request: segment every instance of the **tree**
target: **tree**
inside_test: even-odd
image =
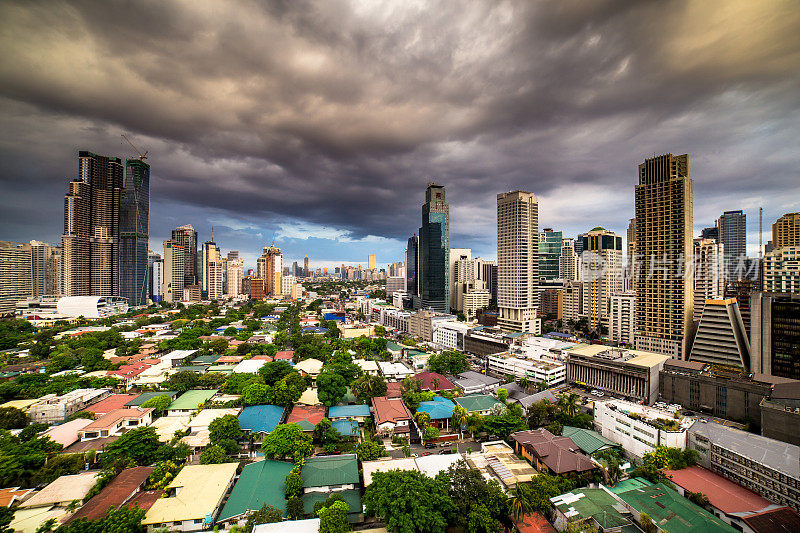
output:
[[[24,428],[28,422],[27,417],[23,411],[14,407],[4,407],[0,409],[0,429],[5,429],[7,430]]]
[[[209,445],[200,453],[200,464],[206,465],[207,464],[218,464],[232,462],[233,460],[228,456],[223,448],[217,445]]]
[[[165,395],[159,395],[151,398],[142,404],[142,407],[147,408],[153,408],[156,416],[161,416],[167,409],[172,402],[172,401],[169,395],[163,394]]]
[[[387,456],[386,450],[384,446],[372,440],[365,440],[357,446],[356,451],[359,458],[362,462],[375,460],[381,457]]]
[[[105,447],[102,459],[104,467],[115,465],[123,465],[131,462],[135,465],[149,465],[156,461],[156,453],[161,445],[159,438],[153,427],[142,427],[125,433],[116,440]]]
[[[451,523],[465,528],[469,532],[489,532],[494,533],[500,529],[500,521],[506,522],[509,514],[508,501],[499,484],[495,481],[487,482],[480,472],[472,469],[462,460],[451,466],[446,473],[440,473],[438,477],[443,482],[449,484],[449,495],[456,509]]]
[[[710,501],[708,497],[704,493],[700,491],[695,492],[686,490],[685,497],[697,505],[703,507],[707,507],[710,505]]]
[[[528,428],[521,412],[521,408],[515,404],[498,414],[494,414],[484,417],[483,424],[484,431],[492,435],[496,435],[503,439],[507,439],[510,434]]]
[[[290,363],[280,360],[278,361],[274,361],[268,362],[261,367],[258,372],[259,376],[261,376],[266,384],[271,386],[275,384],[284,377],[290,373],[295,372]]]
[[[533,505],[529,497],[529,493],[523,490],[517,485],[512,491],[512,497],[510,505],[511,506],[512,516],[515,522],[518,522],[524,516],[533,512]]]
[[[498,388],[496,391],[497,396],[499,400],[505,404],[507,400],[509,394],[507,389],[503,388]]]
[[[147,489],[150,490],[164,489],[174,478],[180,469],[178,467],[173,461],[162,461],[155,464],[154,471],[149,475]]]
[[[299,497],[294,497],[287,500],[287,515],[290,519],[294,520],[301,519],[304,514],[304,505],[303,500]]]
[[[412,533],[416,532],[437,533],[444,533],[456,508],[448,492],[448,482],[438,475],[436,479],[430,478],[418,471],[405,471],[395,470],[388,472],[377,472],[373,475],[372,482],[366,489],[363,499],[368,515],[375,515],[385,521],[387,529],[394,533]]]
[[[351,527],[347,521],[347,515],[350,509],[345,501],[335,501],[330,506],[321,508],[317,513],[320,519],[319,533],[345,533],[351,531]]]
[[[14,530],[8,527],[12,521],[14,516],[15,512],[11,507],[0,506],[0,533],[14,533]]]
[[[238,441],[243,435],[237,417],[229,414],[215,419],[209,424],[209,439],[212,444],[216,444],[225,449],[227,453],[234,453],[238,447]]]
[[[251,533],[256,525],[266,523],[276,523],[283,520],[282,513],[277,509],[272,506],[265,504],[263,504],[261,508],[257,511],[248,515],[245,527],[246,533]]]
[[[424,427],[430,424],[430,414],[426,412],[421,411],[417,411],[414,415],[414,419],[419,427]]]
[[[130,508],[126,506],[122,506],[118,508],[111,507],[107,510],[105,516],[99,520],[90,520],[83,518],[76,520],[60,526],[56,529],[56,533],[107,533],[120,532],[143,533],[147,530],[141,523],[146,513],[144,509],[137,507]]]
[[[274,401],[276,405],[291,406],[297,402],[302,394],[307,388],[306,382],[298,372],[294,371],[288,374],[276,383],[273,390],[274,394]]]
[[[431,441],[436,440],[440,437],[440,432],[438,428],[431,425],[425,427],[423,434],[423,441]]]
[[[297,466],[285,477],[285,496],[287,500],[301,495],[303,487],[302,477]]]
[[[374,397],[378,397],[385,396],[387,392],[387,387],[385,379],[382,376],[366,374],[363,375],[354,380],[351,386],[353,394],[362,402],[367,403]]]
[[[347,392],[347,383],[345,379],[342,375],[327,370],[320,373],[317,379],[318,398],[325,406],[330,407],[339,403]]]
[[[168,380],[163,385],[166,390],[171,390],[180,393],[184,393],[189,390],[197,387],[199,383],[199,376],[190,370],[183,370],[172,374]]]
[[[570,395],[564,394],[559,395],[558,400],[558,406],[565,415],[571,418],[573,418],[577,415],[578,411],[578,401],[580,400],[580,396],[574,393],[568,394]]]
[[[242,404],[245,406],[256,405],[263,405],[268,404],[272,401],[274,396],[272,388],[270,386],[260,383],[251,383],[242,390],[241,397]]]
[[[440,354],[435,354],[430,357],[428,361],[429,371],[445,375],[456,375],[469,370],[469,363],[465,354],[455,351],[447,351]]]
[[[515,494],[529,502],[532,511],[539,512],[544,514],[548,513],[551,507],[550,498],[573,490],[576,486],[576,482],[569,478],[565,478],[544,473],[540,473],[532,477],[530,482],[517,484]]]
[[[295,424],[280,424],[269,434],[264,439],[262,446],[262,450],[268,459],[292,459],[296,463],[309,456],[313,453],[312,437],[305,434],[299,426]]]
[[[640,513],[639,518],[639,522],[641,527],[645,533],[658,533],[658,527],[646,513]]]
[[[332,425],[331,421],[327,418],[323,418],[315,427],[313,433],[313,442],[324,447],[334,445],[340,441],[340,434]]]
[[[454,409],[453,414],[451,418],[451,426],[459,429],[459,435],[463,437],[462,432],[462,428],[467,424],[468,418],[468,412],[464,408],[457,404]]]

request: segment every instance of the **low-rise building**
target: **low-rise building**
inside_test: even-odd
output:
[[[430,418],[430,424],[442,430],[449,430],[450,426],[450,422],[454,412],[455,405],[453,401],[440,396],[435,396],[433,400],[420,402],[419,406],[416,411],[418,413],[422,412],[428,414]]]
[[[464,351],[471,354],[482,356],[508,351],[509,347],[513,342],[516,336],[503,331],[498,328],[493,328],[482,327],[473,329],[464,337]]]
[[[303,493],[302,497],[305,511],[309,514],[313,514],[313,507],[316,502],[324,500],[333,494],[340,494],[348,504],[349,510],[348,519],[352,521],[360,521],[362,514],[362,506],[360,498],[360,477],[358,467],[357,456],[353,454],[344,454],[336,456],[314,456],[307,458],[302,468],[301,473],[303,484]]]
[[[83,410],[91,404],[108,396],[111,392],[107,389],[96,389],[89,388],[85,389],[77,389],[59,396],[55,394],[49,394],[39,398],[38,402],[31,406],[28,413],[30,420],[35,423],[42,423],[51,424],[64,421],[69,416],[79,411]]]
[[[637,403],[620,400],[609,400],[605,401],[595,401],[594,406],[595,425],[604,437],[622,446],[627,453],[640,460],[658,445],[682,449],[686,448],[687,434],[695,419],[649,407]]]
[[[530,482],[538,472],[526,461],[517,457],[513,449],[504,441],[482,442],[480,451],[476,451],[465,455],[466,463],[472,468],[480,471],[487,479],[496,479],[506,491],[511,490],[519,483]]]
[[[800,512],[800,447],[712,422],[700,420],[692,425],[688,432],[687,447],[699,452],[701,465],[779,505],[787,505]]]
[[[302,376],[309,376],[314,383],[322,370],[323,366],[323,362],[317,359],[311,358],[298,362],[295,366],[295,370],[299,371]]]
[[[457,375],[450,380],[465,394],[481,394],[494,392],[501,384],[503,380],[470,370]]]
[[[198,531],[210,528],[215,521],[224,499],[233,485],[239,463],[225,463],[210,465],[186,465],[166,488],[168,497],[158,499],[147,512],[142,522],[150,533],[164,529],[183,531]]]
[[[532,359],[525,357],[516,357],[508,352],[487,355],[488,370],[493,373],[504,376],[512,376],[516,378],[525,378],[532,382],[544,382],[550,387],[564,383],[566,376],[566,367],[563,363],[547,361],[542,359]]]
[[[361,368],[362,372],[369,375],[379,375],[380,371],[377,361],[371,360],[358,359],[354,359],[353,363]]]
[[[170,404],[167,411],[170,416],[186,415],[190,414],[194,411],[200,410],[205,402],[213,397],[217,392],[217,390],[189,390],[180,396]]]
[[[146,466],[139,466],[122,470],[113,480],[66,521],[68,523],[81,519],[98,520],[104,518],[108,510],[119,508],[130,501],[144,489],[146,481],[155,468]]]
[[[594,388],[639,401],[643,400],[648,404],[654,402],[659,390],[659,372],[670,358],[664,355],[636,350],[629,350],[599,345],[581,345],[567,350],[567,382]]]
[[[794,381],[775,384],[769,396],[762,399],[760,403],[761,415],[761,432],[763,436],[796,445],[800,445],[800,434],[797,430],[800,425],[800,381]]]
[[[388,380],[400,381],[413,374],[413,371],[405,365],[399,362],[385,361],[378,361],[377,363],[382,375]]]
[[[217,522],[226,526],[235,524],[244,527],[248,515],[261,509],[262,505],[269,505],[284,514],[286,509],[285,488],[285,479],[294,468],[294,464],[285,462],[269,460],[263,460],[244,466],[240,475],[219,515]]]
[[[66,509],[75,501],[81,502],[97,482],[100,472],[85,472],[78,474],[61,476],[21,503],[16,509],[10,524],[11,531],[33,532],[38,530],[44,523],[51,519],[58,523],[72,512]]]
[[[79,430],[78,434],[81,441],[89,440],[111,436],[118,436],[131,430],[148,426],[152,422],[153,408],[126,408],[115,410],[101,416]]]
[[[410,424],[413,417],[401,398],[374,397],[372,400],[372,409],[376,430],[380,434],[406,434],[410,432]]]
[[[459,461],[464,459],[462,455],[457,453],[443,455],[435,454],[429,456],[402,458],[397,459],[385,458],[373,461],[366,461],[362,463],[364,483],[365,488],[372,483],[372,476],[377,472],[388,472],[394,470],[419,471],[429,477],[433,478],[440,472],[446,471],[453,465]]]
[[[281,406],[271,405],[253,405],[244,408],[238,417],[240,428],[251,435],[266,434],[272,432],[275,428],[282,420],[285,412],[285,408]]]
[[[511,434],[510,438],[515,444],[515,451],[525,458],[539,471],[561,476],[578,475],[592,470],[597,467],[588,456],[581,453],[579,448],[570,438],[562,436],[555,436],[546,429],[541,429],[522,431]]]
[[[328,418],[333,422],[341,420],[356,420],[361,426],[372,416],[368,405],[364,404],[356,404],[354,405],[345,405],[333,406],[328,409]]]
[[[453,350],[464,350],[464,339],[472,327],[465,323],[454,321],[441,321],[434,324],[433,335],[433,342],[438,345],[446,349]]]
[[[457,388],[451,381],[441,374],[433,372],[422,372],[414,375],[412,378],[420,383],[420,390],[436,392],[441,391],[453,391]]]
[[[505,409],[505,405],[492,395],[478,395],[469,395],[455,398],[454,401],[469,413],[477,413],[483,416],[490,414],[497,409]]]
[[[591,488],[585,487],[549,499],[554,507],[554,524],[558,530],[562,531],[572,524],[589,524],[604,531],[614,532],[621,531],[626,527],[630,531],[634,530],[630,513],[622,508],[616,498],[608,492],[600,488]]]

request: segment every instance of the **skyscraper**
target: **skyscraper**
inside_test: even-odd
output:
[[[17,302],[31,296],[33,292],[32,281],[32,258],[31,245],[27,243],[0,241],[0,316],[14,315]]]
[[[408,240],[406,251],[406,289],[412,297],[418,296],[418,254],[419,240],[416,234],[411,237]]]
[[[198,254],[197,250],[198,246],[198,238],[197,233],[191,225],[191,224],[178,227],[172,231],[172,240],[177,244],[181,245],[184,252],[184,285],[194,285],[199,282],[198,271]]]
[[[448,272],[450,288],[450,299],[449,308],[460,311],[458,304],[458,292],[456,289],[457,285],[475,281],[474,265],[471,258],[471,249],[461,248],[450,248],[448,256]]]
[[[712,239],[695,238],[693,242],[693,267],[694,272],[693,287],[694,294],[693,299],[693,321],[700,321],[706,300],[723,300],[725,293],[725,274],[723,268],[723,257],[724,245]]]
[[[800,379],[800,331],[797,326],[798,318],[800,314],[800,293],[784,293],[752,292],[751,297],[751,372],[796,379]]]
[[[634,281],[636,297],[635,328],[637,349],[656,352],[682,359],[688,355],[688,336],[691,324],[693,288],[689,277],[684,275],[686,264],[692,261],[692,231],[693,223],[692,182],[688,176],[688,155],[665,154],[645,160],[638,168],[638,183],[635,187],[636,236],[636,252],[639,264]]]
[[[544,228],[540,234],[538,249],[539,253],[539,278],[550,280],[559,278],[559,268],[561,251],[563,239],[561,231],[555,231],[551,228]]]
[[[623,288],[622,277],[622,237],[601,227],[596,227],[583,236],[583,255],[584,259],[582,271],[583,291],[583,312],[587,317],[589,326],[608,325],[609,321],[610,301],[611,296],[622,292]]]
[[[576,246],[574,239],[570,238],[563,239],[559,258],[559,269],[558,278],[566,280],[577,280],[580,278],[581,262],[579,257],[575,250]]]
[[[307,278],[310,274],[309,267],[309,258],[307,254],[304,259],[304,265],[303,276]]]
[[[740,210],[736,211],[725,211],[718,219],[717,224],[719,240],[724,246],[724,251],[726,280],[729,282],[744,278],[747,267],[745,263],[746,257],[746,215]]]
[[[121,202],[120,245],[120,296],[125,297],[131,307],[145,305],[148,300],[148,272],[149,210],[149,188],[150,166],[139,159],[127,159],[124,190]]]
[[[787,246],[800,246],[800,212],[783,214],[772,226],[772,249]]]
[[[371,270],[375,269],[376,265],[375,260],[375,254],[369,254],[368,257],[368,268]]]
[[[163,262],[160,254],[155,253],[151,250],[148,250],[148,296],[155,302],[154,294],[162,295],[163,275]],[[161,262],[160,269],[161,267],[160,277],[160,281],[156,282],[154,278],[155,277],[154,266],[155,262]]]
[[[422,207],[422,225],[420,229],[420,292],[421,307],[445,313],[449,312],[449,274],[448,270],[449,262],[449,206],[446,200],[445,188],[429,182],[426,192],[426,201]]]
[[[123,187],[123,166],[120,158],[103,156],[80,150],[78,160],[78,177],[70,182],[69,191],[65,197],[62,267],[64,294],[68,296],[92,295],[97,296],[119,296],[119,270],[120,204]]]
[[[281,282],[282,268],[282,259],[281,250],[273,246],[268,246],[263,248],[262,256],[257,259],[256,277],[263,279],[264,289],[264,294],[268,296],[277,296],[282,294],[282,286]]]
[[[227,272],[227,294],[232,297],[239,296],[242,292],[242,282],[244,275],[243,260],[238,258],[228,259]]]
[[[37,297],[48,295],[62,295],[62,250],[61,246],[55,246],[35,240],[30,242],[32,257],[32,296]]]
[[[210,263],[220,261],[220,251],[215,242],[213,240],[204,242],[202,246],[201,265],[201,290],[204,298],[209,294],[209,277]]]
[[[163,270],[163,285],[162,292],[163,300],[170,303],[180,301],[183,296],[184,282],[186,278],[184,270],[185,266],[184,250],[184,246],[171,240],[167,240],[163,242],[164,249]]]
[[[539,242],[538,219],[538,201],[533,193],[518,190],[497,195],[498,283],[498,304],[500,312],[498,324],[501,328],[513,331],[526,332],[535,331],[538,303],[538,248]]]
[[[228,252],[227,256],[226,256],[228,261],[238,260],[239,258],[239,252],[235,250],[232,250]]]

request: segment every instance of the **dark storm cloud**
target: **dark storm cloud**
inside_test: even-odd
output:
[[[6,238],[34,238],[17,232],[39,230],[58,235],[65,181],[75,172],[75,149],[131,154],[117,136],[124,131],[152,153],[153,195],[169,214],[153,212],[154,235],[165,236],[175,212],[194,217],[197,225],[214,216],[264,228],[264,239],[283,221],[303,221],[342,230],[357,238],[369,235],[402,239],[417,229],[424,185],[433,178],[447,186],[451,204],[453,245],[473,246],[489,256],[494,246],[494,194],[521,187],[542,196],[542,223],[575,233],[599,224],[621,231],[632,214],[632,187],[638,162],[656,152],[690,153],[697,224],[708,224],[721,210],[765,206],[768,220],[798,207],[797,137],[800,128],[800,12],[794,2],[708,2],[559,1],[555,2],[331,2],[29,2],[0,4],[0,97],[1,181],[13,200],[0,216]]]

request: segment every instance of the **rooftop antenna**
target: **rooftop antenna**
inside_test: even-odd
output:
[[[763,258],[762,257],[762,217],[763,207],[759,207],[759,259]]]
[[[214,242],[214,228],[212,224],[211,229],[211,241]]]

